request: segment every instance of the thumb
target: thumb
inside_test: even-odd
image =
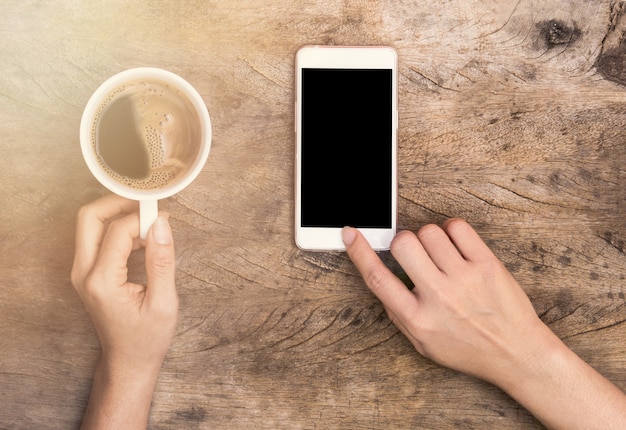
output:
[[[153,303],[158,302],[160,306],[168,306],[177,305],[177,298],[175,282],[175,256],[172,232],[166,216],[159,216],[152,226],[146,239],[145,259],[147,278],[147,283],[146,298]]]

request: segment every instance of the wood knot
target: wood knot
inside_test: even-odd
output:
[[[562,21],[558,20],[551,20],[547,21],[543,21],[537,24],[541,38],[549,48],[574,42],[580,37],[581,31],[575,26],[570,27]]]
[[[620,46],[607,52],[602,52],[596,61],[596,68],[608,79],[623,85],[626,84],[626,46],[622,43]]]

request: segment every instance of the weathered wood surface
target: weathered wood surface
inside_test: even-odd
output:
[[[0,17],[0,199],[0,428],[76,428],[81,420],[99,350],[94,328],[69,282],[76,209],[105,192],[85,167],[77,144],[81,111],[92,91],[111,74],[135,66],[159,66],[181,74],[199,90],[209,109],[214,124],[214,141],[208,165],[193,185],[161,205],[171,212],[177,247],[180,321],[154,396],[150,428],[482,428],[521,429],[542,427],[522,408],[495,387],[442,368],[419,356],[393,326],[343,254],[305,254],[293,242],[293,64],[295,49],[304,44],[384,44],[396,47],[400,59],[399,218],[400,228],[413,229],[457,215],[470,221],[526,289],[541,316],[574,350],[622,388],[626,389],[625,271],[626,267],[626,49],[622,43],[626,17],[622,1],[551,0],[545,1],[323,1],[262,0],[251,2],[191,1],[169,6],[161,2],[5,2]],[[141,280],[141,254],[133,258],[133,270]],[[388,253],[381,256],[396,268]]]

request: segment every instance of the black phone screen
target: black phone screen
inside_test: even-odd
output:
[[[305,227],[323,227],[392,228],[392,160],[394,143],[392,134],[393,120],[392,69],[331,69],[303,68],[301,79],[301,224]]]

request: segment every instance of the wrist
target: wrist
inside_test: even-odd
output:
[[[623,428],[626,423],[626,398],[623,393],[579,357],[569,348],[546,326],[541,323],[543,327],[533,348],[528,350],[526,354],[519,354],[520,359],[511,362],[514,367],[508,367],[508,376],[500,379],[496,384],[506,392],[549,428],[579,428],[596,429]]]
[[[507,379],[501,384],[501,388],[517,399],[518,393],[522,392],[526,389],[535,384],[548,384],[551,376],[554,376],[554,370],[562,368],[569,349],[554,335],[550,334],[546,334],[542,342],[538,342],[534,349],[528,351],[513,361],[512,372],[512,377]]]
[[[96,369],[90,397],[82,428],[145,428],[147,424],[153,392],[155,387],[158,375],[158,369],[155,373],[151,368],[136,373],[133,369],[122,366],[103,355],[100,360]]]
[[[152,382],[155,383],[158,377],[165,357],[145,354],[140,356],[121,353],[111,348],[103,348],[101,357],[98,363],[98,368],[108,379],[112,383],[123,385],[128,384],[138,385]]]
[[[156,363],[137,363],[131,360],[128,360],[102,353],[96,372],[103,380],[107,385],[117,387],[130,389],[133,387],[143,388],[154,387],[158,378],[160,367],[162,362]]]
[[[494,379],[490,381],[518,400],[526,390],[532,391],[532,387],[539,388],[549,382],[550,378],[554,376],[555,369],[561,368],[571,352],[563,343],[538,317],[533,326],[527,331],[526,335],[517,340],[508,351],[507,358],[501,362],[499,368],[492,374]]]

